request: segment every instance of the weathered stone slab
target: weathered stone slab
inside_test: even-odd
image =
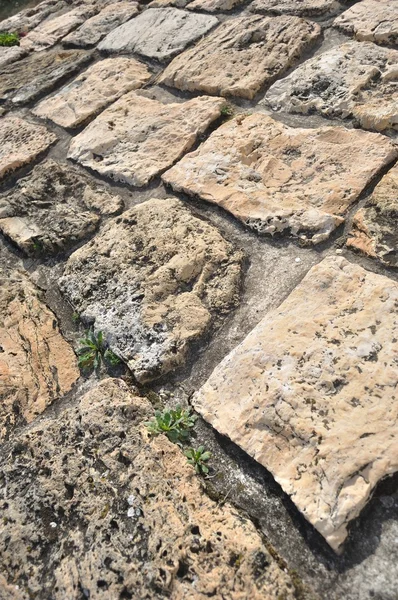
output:
[[[200,338],[224,314],[236,303],[239,288],[242,254],[235,251],[230,243],[226,242],[214,227],[193,216],[183,203],[173,198],[160,200],[152,199],[129,210],[105,226],[98,235],[70,257],[59,283],[61,289],[84,322],[92,323],[97,331],[102,330],[113,351],[125,361],[139,381],[147,381],[170,371],[183,363],[191,342]]]
[[[89,68],[56,94],[43,100],[33,111],[35,115],[50,119],[59,125],[69,128],[74,128],[82,124],[127,92],[139,88],[151,78],[152,74],[145,65],[132,58],[122,57],[106,58],[96,63]]]
[[[357,39],[361,41],[373,41],[377,43],[398,45],[398,7],[396,1],[386,0],[362,0],[351,7],[335,19],[334,25],[346,33],[352,35]]]
[[[257,113],[247,117],[241,116],[229,121],[216,130],[197,150],[187,155],[163,175],[163,180],[177,190],[198,196],[207,201],[217,204],[230,212],[249,227],[261,233],[274,234],[287,232],[307,243],[316,244],[325,240],[336,227],[343,222],[347,209],[381,168],[393,160],[398,151],[388,139],[378,134],[335,127],[324,127],[317,129],[302,129],[289,127],[262,114]]]
[[[193,42],[205,34],[219,22],[215,17],[201,14],[194,14],[174,8],[153,9],[151,8],[111,32],[99,45],[99,49],[108,52],[133,52],[159,60],[169,59],[183,50],[189,43]]]
[[[52,90],[64,80],[76,72],[91,60],[91,54],[81,50],[68,50],[62,51],[52,50],[38,54],[33,54],[17,62],[6,66],[0,70],[0,101],[12,100],[16,104],[23,104],[34,100],[40,95]]]
[[[327,14],[332,14],[340,9],[342,5],[336,0],[258,0],[254,0],[249,7],[252,12],[277,15],[286,14],[301,16],[317,16]]]
[[[127,21],[138,13],[138,2],[127,2],[123,1],[107,5],[100,13],[87,20],[83,25],[63,39],[63,44],[81,47],[91,47],[97,45],[101,40],[106,35],[115,28]]]
[[[271,472],[302,513],[325,538],[334,550],[339,551],[347,535],[347,526],[361,511],[379,480],[398,470],[398,442],[396,389],[398,382],[396,343],[398,332],[396,305],[398,298],[398,284],[389,279],[366,271],[340,257],[331,257],[312,268],[302,282],[279,307],[268,314],[237,348],[223,360],[194,398],[194,406],[219,432],[229,437]]]
[[[7,32],[27,33],[37,26],[46,18],[50,15],[68,6],[64,0],[46,0],[34,7],[30,7],[21,11],[9,18],[0,22],[0,32],[6,31]]]
[[[17,46],[11,47],[0,47],[0,68],[8,64],[16,61],[26,56],[27,52]]]
[[[266,84],[271,82],[297,61],[304,49],[318,37],[321,31],[319,25],[294,17],[284,16],[280,17],[244,16],[226,21],[214,32],[206,37],[198,44],[174,59],[164,72],[160,79],[162,83],[182,90],[197,91],[225,96],[230,95],[251,98]]]
[[[148,440],[143,423],[153,416],[153,408],[145,398],[131,395],[124,381],[107,379],[83,396],[76,405],[14,437],[10,448],[0,456],[1,471],[7,484],[1,487],[3,519],[0,540],[3,550],[0,557],[1,573],[20,588],[13,600],[25,600],[24,589],[32,596],[58,600],[80,600],[83,594],[92,598],[170,598],[174,600],[201,599],[208,597],[244,598],[248,593],[253,600],[295,600],[292,579],[270,554],[253,524],[227,503],[217,503],[209,498],[179,447],[163,436]],[[181,577],[182,564],[187,571]]]
[[[164,104],[138,95],[134,92],[129,92],[100,115],[81,133],[72,140],[69,150],[68,157],[73,159],[105,176],[136,186],[146,185],[150,179],[170,166],[192,147],[198,136],[206,130],[210,123],[219,117],[224,103],[221,99],[203,96],[183,103]]]
[[[197,10],[195,9],[203,10],[208,12],[229,11],[242,4],[245,0],[169,0],[155,0],[150,3],[149,7],[157,7],[174,6],[178,8],[186,8],[190,10]]]
[[[278,110],[306,114],[316,111],[324,115],[345,118],[354,116],[363,127],[380,131],[387,129],[398,128],[398,104],[396,98],[396,90],[398,78],[398,51],[382,48],[372,43],[349,42],[306,61],[284,79],[273,84],[265,96],[264,104]]]
[[[88,182],[87,178],[68,165],[62,166],[51,159],[34,168],[31,174],[17,182],[13,188],[0,197],[0,230],[26,253],[33,256],[55,254],[72,246],[95,230],[99,224],[99,216],[88,209],[96,209],[107,214],[120,210],[123,206],[121,198],[110,196],[101,185]]]
[[[46,408],[53,401],[68,392],[79,376],[76,358],[71,347],[61,336],[55,316],[43,303],[38,292],[30,282],[24,272],[14,271],[10,272],[1,268],[0,276],[0,440],[4,440],[16,425],[30,422]]]
[[[0,118],[0,180],[5,174],[31,162],[50,147],[57,139],[55,135],[44,127],[39,125],[32,124],[18,117],[11,115]]]
[[[347,245],[354,248],[371,257],[376,257],[383,263],[389,266],[398,267],[398,224],[397,220],[398,208],[398,163],[384,176],[374,190],[371,196],[363,208],[359,209],[354,218]]]

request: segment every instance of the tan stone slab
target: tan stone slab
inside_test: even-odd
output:
[[[383,263],[389,266],[398,267],[398,224],[397,220],[398,208],[398,163],[381,178],[381,180],[374,190],[371,196],[363,208],[359,209],[355,215],[346,245],[352,247],[371,257],[376,257]]]
[[[0,118],[0,137],[1,141],[0,150],[0,179],[4,177],[7,173],[31,162],[50,147],[57,139],[56,135],[42,126],[30,123],[16,116],[9,115]]]
[[[27,33],[33,29],[52,14],[66,8],[67,5],[65,0],[45,0],[36,6],[27,8],[8,18],[0,22],[0,32],[6,31],[8,32]]]
[[[240,116],[227,122],[219,128],[196,150],[186,156],[163,175],[163,180],[175,189],[217,204],[234,215],[249,227],[261,233],[276,234],[287,232],[307,243],[316,244],[327,239],[330,234],[343,220],[348,208],[379,170],[397,156],[398,150],[388,139],[378,134],[336,127],[324,127],[317,129],[302,129],[289,127],[262,114],[257,113],[246,117]]]
[[[326,116],[346,118],[355,117],[363,128],[379,131],[387,129],[398,129],[398,108],[397,93],[398,71],[398,51],[380,47],[370,42],[359,43],[354,41],[343,44],[306,61],[285,78],[273,84],[265,96],[263,104],[279,111],[285,111],[303,114],[310,114],[316,111]]]
[[[396,0],[361,0],[348,9],[335,19],[334,25],[348,34],[352,35],[357,39],[361,41],[373,41],[377,43],[398,45],[398,5]]]
[[[55,315],[41,301],[39,293],[30,282],[25,273],[17,271],[9,272],[2,268],[0,272],[0,437],[2,441],[16,425],[28,423],[45,410],[47,406],[70,390],[79,376],[75,354],[60,333]]]
[[[170,166],[192,147],[199,134],[203,133],[211,123],[220,116],[224,101],[218,98],[200,97],[181,103],[165,104],[130,92],[124,96],[98,116],[84,131],[71,140],[68,157],[96,171],[102,175],[136,186],[144,186],[155,176]]]
[[[35,115],[50,119],[59,125],[69,128],[74,128],[82,124],[127,92],[139,88],[150,80],[152,74],[146,66],[133,58],[121,57],[105,59],[96,63],[89,68],[56,94],[41,101],[33,111]]]
[[[0,47],[0,68],[6,65],[16,61],[26,56],[27,52],[16,45],[12,47]]]
[[[195,9],[203,10],[207,12],[220,12],[218,11],[226,12],[243,4],[245,0],[169,0],[155,0],[150,3],[149,7],[157,7],[174,6],[178,8],[186,8],[190,10],[197,10]]]
[[[255,0],[248,5],[251,12],[270,14],[287,14],[301,16],[317,16],[327,14],[332,14],[341,9],[342,5],[336,0]]]
[[[340,257],[330,257],[314,267],[278,309],[270,312],[245,339],[220,364],[194,398],[194,406],[216,430],[229,437],[271,472],[302,513],[323,536],[334,550],[339,551],[347,535],[347,524],[361,512],[379,480],[398,469],[397,337],[396,305],[398,298],[398,284],[388,278],[370,273]]]
[[[270,83],[298,60],[304,49],[316,40],[321,31],[319,25],[294,17],[284,16],[280,17],[244,16],[226,21],[194,47],[174,59],[161,76],[160,82],[182,90],[197,91],[224,96],[237,96],[251,99],[265,84]]]
[[[194,340],[198,340],[218,322],[236,303],[239,291],[242,254],[225,240],[214,227],[193,216],[183,203],[174,198],[162,199],[151,199],[125,212],[102,228],[95,238],[71,255],[59,282],[60,288],[83,321],[92,323],[97,331],[102,331],[114,352],[124,360],[139,381],[151,380],[174,369],[185,361],[187,352]]]
[[[108,5],[99,13],[86,21],[83,25],[63,39],[63,44],[81,47],[92,47],[99,43],[102,38],[115,28],[122,24],[137,14],[139,6],[137,2],[117,2]]]

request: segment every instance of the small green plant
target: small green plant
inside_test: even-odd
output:
[[[79,313],[75,312],[73,312],[72,317],[72,321],[75,323],[79,323],[80,321],[80,317]]]
[[[222,117],[231,117],[233,114],[233,109],[230,105],[226,104],[221,108],[220,113]]]
[[[79,340],[80,347],[76,350],[79,357],[78,364],[81,369],[93,369],[98,370],[103,363],[112,366],[116,366],[122,361],[105,345],[102,330],[95,334],[93,330],[89,330],[84,333],[85,337]]]
[[[0,33],[0,46],[4,46],[8,47],[13,46],[19,46],[19,35],[16,33],[2,32],[4,33]]]
[[[153,418],[145,424],[150,435],[155,436],[164,433],[171,442],[175,443],[187,441],[190,435],[190,431],[194,426],[196,420],[196,416],[192,415],[190,410],[182,409],[179,405],[174,409],[169,409],[167,408],[162,411],[157,410]]]
[[[204,446],[199,446],[196,450],[192,447],[187,449],[184,453],[188,460],[188,463],[192,465],[197,473],[204,475],[209,472],[208,466],[206,465],[207,461],[211,458],[211,453],[205,450]]]

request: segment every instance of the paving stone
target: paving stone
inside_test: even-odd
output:
[[[298,60],[304,49],[317,39],[321,31],[319,25],[294,17],[287,16],[275,17],[253,16],[236,17],[225,22],[193,48],[176,57],[166,69],[160,79],[162,83],[182,90],[197,91],[225,96],[237,96],[251,99],[266,84],[270,83]]]
[[[99,224],[99,216],[88,209],[94,209],[101,213],[110,214],[122,210],[122,200],[117,196],[112,196],[100,185],[82,175],[69,165],[63,166],[49,159],[34,168],[30,175],[18,181],[15,186],[0,197],[0,231],[14,242],[26,254],[34,256],[55,254],[72,246],[96,230]]]
[[[107,177],[136,186],[144,186],[155,176],[170,166],[192,147],[199,134],[203,133],[211,123],[220,116],[224,101],[220,99],[203,96],[183,103],[166,104],[140,96],[134,92],[125,95],[101,114],[82,132],[71,140],[68,157],[73,159]]]
[[[13,104],[23,104],[33,101],[42,94],[49,92],[88,63],[91,59],[91,54],[82,50],[52,50],[38,54],[33,54],[15,63],[3,67],[0,71],[0,101],[12,100]]]
[[[229,437],[271,472],[302,513],[325,538],[334,550],[339,551],[347,535],[347,524],[361,512],[379,480],[398,471],[398,442],[396,389],[398,382],[396,343],[398,328],[395,308],[398,298],[398,284],[388,278],[368,272],[340,257],[329,257],[313,268],[279,308],[270,312],[245,339],[220,364],[194,398],[194,406],[217,431]]]
[[[190,10],[197,10],[195,9],[203,10],[208,12],[229,11],[238,6],[244,3],[245,0],[192,0],[194,1],[186,0],[155,0],[148,5],[155,8],[156,7],[174,6],[178,8],[186,8]]]
[[[254,0],[254,2],[250,3],[249,7],[252,12],[277,15],[286,14],[301,16],[317,16],[327,14],[332,14],[338,11],[343,6],[336,0],[300,0],[299,2],[296,0]]]
[[[193,42],[205,34],[218,23],[217,17],[199,14],[194,14],[174,8],[150,8],[138,16],[112,31],[99,45],[99,49],[108,52],[134,52],[147,57],[159,60],[169,59],[183,50],[189,43]]]
[[[35,115],[50,119],[59,125],[69,128],[74,128],[82,124],[127,92],[139,88],[150,80],[152,75],[146,66],[134,59],[125,57],[106,58],[96,63],[89,68],[56,94],[43,100],[33,111]]]
[[[27,8],[8,18],[0,22],[0,31],[23,33],[27,33],[37,26],[46,18],[53,13],[66,8],[67,4],[65,0],[45,0],[36,6]]]
[[[382,48],[370,42],[348,42],[306,61],[284,79],[273,84],[265,96],[263,104],[274,109],[303,114],[309,114],[315,111],[327,116],[344,118],[355,117],[364,128],[380,131],[387,129],[398,129],[398,105],[396,98],[398,75],[398,51]]]
[[[372,41],[382,44],[391,44],[398,45],[398,6],[395,0],[362,0],[351,7],[335,19],[334,25],[346,33],[352,35],[357,39],[361,41]]]
[[[138,13],[138,2],[117,2],[108,5],[98,14],[87,20],[83,25],[63,39],[63,44],[81,47],[91,47],[96,45],[100,42],[102,38],[115,28],[127,21]]]
[[[60,288],[84,322],[92,323],[97,331],[102,330],[112,350],[126,362],[138,380],[142,382],[153,379],[172,370],[184,362],[190,344],[212,328],[225,313],[236,304],[239,289],[242,254],[223,238],[214,227],[193,216],[183,203],[173,197],[164,200],[151,199],[127,211],[103,227],[99,234],[70,257],[59,282]]]
[[[15,426],[30,422],[55,400],[69,391],[79,376],[75,354],[69,345],[60,334],[56,317],[43,303],[38,292],[29,280],[25,272],[19,271],[10,271],[0,267],[0,399],[0,441],[4,440]]]
[[[1,572],[14,584],[15,600],[25,600],[25,589],[32,596],[58,600],[78,600],[84,595],[91,598],[170,598],[174,600],[203,600],[207,597],[244,598],[249,594],[253,600],[294,600],[293,579],[270,553],[253,524],[226,502],[218,503],[210,499],[179,447],[163,436],[148,440],[143,423],[153,416],[153,409],[147,399],[131,394],[125,382],[108,378],[85,394],[77,403],[14,437],[9,443],[9,451],[1,454],[1,471],[7,484],[1,488],[3,518],[0,539],[3,550],[0,557]],[[181,564],[187,571],[180,577]]]
[[[11,47],[0,47],[0,68],[8,64],[16,61],[26,56],[27,52],[17,46]]]
[[[1,141],[0,150],[0,180],[8,173],[31,162],[50,147],[57,140],[56,135],[48,131],[45,127],[30,123],[18,117],[12,115],[8,115],[0,118],[0,137]]]
[[[163,180],[175,189],[217,204],[234,215],[249,227],[261,233],[276,234],[287,232],[307,243],[316,244],[327,239],[332,231],[343,222],[347,209],[377,173],[397,156],[398,150],[386,137],[377,134],[337,127],[324,127],[317,129],[291,128],[264,115],[258,113],[246,117],[240,116],[227,122],[210,135],[209,139],[193,152],[187,155],[163,175]]]
[[[375,188],[371,196],[363,208],[359,209],[354,218],[347,245],[354,248],[371,257],[376,257],[383,263],[389,266],[398,267],[398,225],[396,217],[398,213],[398,164],[387,172]]]

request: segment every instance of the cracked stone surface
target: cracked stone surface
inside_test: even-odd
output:
[[[49,417],[12,439],[0,457],[2,480],[0,495],[3,501],[3,523],[0,535],[0,544],[5,548],[0,557],[1,571],[14,585],[15,600],[51,594],[53,600],[80,600],[82,588],[90,598],[170,598],[174,600],[204,600],[209,597],[243,598],[248,594],[255,600],[293,600],[295,596],[292,581],[271,555],[251,522],[238,514],[228,503],[220,505],[206,496],[200,481],[179,448],[163,436],[149,440],[143,424],[154,412],[147,399],[132,395],[123,381],[107,379],[83,396],[75,406],[64,410],[56,417]],[[26,472],[31,479],[27,486]]]
[[[82,124],[127,92],[141,87],[151,78],[152,74],[146,66],[133,58],[121,57],[115,57],[102,60],[94,64],[56,94],[43,100],[33,111],[35,115],[50,119],[59,125],[68,128],[74,128]]]
[[[398,284],[388,278],[368,272],[342,258],[329,257],[313,268],[278,309],[271,311],[243,341],[220,364],[194,398],[194,406],[217,431],[229,437],[271,472],[299,509],[335,550],[339,550],[347,535],[347,526],[360,512],[380,479],[398,470],[397,406],[396,395],[398,380],[396,341],[398,330],[395,307],[398,299]]]
[[[54,50],[37,54],[33,54],[15,63],[6,66],[0,70],[0,102],[11,100],[15,105],[25,104],[36,99],[42,94],[49,92],[88,63],[91,59],[91,54],[82,50]]]
[[[12,47],[0,47],[0,68],[8,64],[16,61],[25,56],[27,52],[17,46]]]
[[[26,33],[32,30],[51,14],[63,9],[67,6],[66,1],[62,0],[45,0],[35,7],[30,7],[0,22],[0,31],[14,32],[21,33]]]
[[[116,196],[112,196],[99,184],[92,182],[69,166],[63,166],[52,160],[48,160],[34,168],[30,175],[18,181],[12,189],[0,196],[0,231],[10,239],[26,254],[36,256],[56,254],[76,244],[98,228],[100,217],[89,209],[96,209],[104,214],[120,211],[123,205],[122,200]]]
[[[0,272],[0,409],[0,441],[4,440],[16,426],[33,421],[47,406],[70,390],[79,376],[75,354],[60,333],[55,315],[43,304],[39,292],[28,279],[26,272],[8,269],[1,267]]]
[[[398,225],[396,217],[398,210],[398,163],[381,178],[381,180],[374,190],[371,196],[363,208],[359,209],[355,215],[347,244],[347,246],[354,248],[371,257],[376,257],[385,265],[398,267]]]
[[[92,323],[97,331],[102,330],[113,351],[125,361],[139,381],[147,381],[170,371],[183,363],[191,343],[198,339],[235,305],[239,291],[242,255],[209,224],[193,216],[183,203],[176,199],[171,198],[161,200],[151,199],[127,211],[104,227],[96,237],[74,253],[69,259],[59,283],[60,288],[85,323]]]
[[[224,96],[236,96],[251,99],[265,85],[271,82],[297,61],[307,47],[317,39],[321,32],[319,25],[296,17],[285,16],[275,17],[266,17],[253,15],[235,18],[225,22],[195,46],[174,59],[160,78],[160,82],[182,90],[197,91]]]
[[[388,164],[397,156],[397,150],[387,138],[378,134],[335,127],[324,127],[316,129],[291,128],[265,115],[257,113],[247,117],[239,116],[221,126],[195,151],[187,155],[163,175],[163,180],[175,190],[198,196],[204,200],[217,204],[234,215],[249,227],[259,232],[272,235],[287,232],[305,242],[316,244],[325,240],[336,227],[343,222],[346,211],[381,168]],[[343,160],[348,155],[351,161]]]
[[[104,176],[136,186],[144,186],[155,176],[170,166],[192,147],[199,134],[203,133],[211,123],[219,117],[224,103],[222,99],[203,96],[181,103],[166,104],[140,96],[133,91],[122,97],[100,115],[82,132],[71,140],[68,157],[95,171]]]
[[[47,150],[57,139],[55,134],[48,131],[45,127],[31,123],[18,117],[12,115],[8,115],[0,119],[0,137],[1,141],[0,150],[0,180],[9,173],[31,162]]]
[[[237,7],[244,3],[244,0],[169,0],[155,0],[150,3],[150,7],[157,7],[174,6],[178,8],[186,8],[190,10],[194,10],[196,9],[203,10],[207,12],[229,11],[236,7]]]
[[[92,47],[98,44],[105,35],[131,18],[138,14],[138,8],[139,6],[137,2],[117,2],[108,5],[99,13],[89,19],[80,27],[61,40],[64,45],[70,45],[80,47]]]
[[[162,60],[168,59],[183,51],[188,44],[193,42],[205,34],[218,24],[217,18],[212,16],[191,13],[171,7],[172,8],[151,8],[109,33],[103,41],[98,46],[99,50],[110,52],[134,52],[147,57]]]
[[[265,96],[263,104],[276,110],[304,114],[310,114],[315,111],[330,117],[355,117],[363,128],[379,131],[398,128],[398,107],[396,99],[398,76],[398,51],[380,47],[370,42],[348,42],[306,61],[285,78],[273,84]]]
[[[334,25],[340,29],[345,33],[352,35],[359,41],[372,41],[382,44],[387,44],[398,45],[398,7],[396,1],[384,0],[362,0],[351,7],[335,19]]]
[[[338,11],[342,5],[336,0],[255,0],[249,5],[250,11],[255,12],[269,14],[287,14],[301,16],[317,16],[327,14],[332,14]]]

